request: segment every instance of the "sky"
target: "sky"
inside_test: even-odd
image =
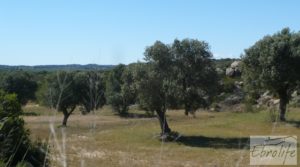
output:
[[[300,31],[300,15],[299,11],[300,1],[295,0],[169,0],[73,0],[2,0],[0,4],[0,65],[35,65],[70,64],[94,64],[113,65],[121,63],[126,64],[143,60],[145,48],[158,40],[168,44],[172,43],[176,39],[188,38],[202,40],[208,42],[215,58],[239,58],[244,50],[266,35],[275,33],[288,26],[293,31]]]

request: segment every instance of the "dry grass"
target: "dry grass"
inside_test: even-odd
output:
[[[63,166],[62,161],[65,157],[67,165],[71,167],[82,166],[86,167],[113,166],[147,167],[158,166],[198,167],[205,166],[219,167],[220,166],[249,166],[249,159],[248,140],[250,135],[295,135],[300,136],[299,122],[300,120],[300,113],[298,109],[292,109],[288,114],[288,119],[293,118],[294,121],[289,123],[279,123],[275,124],[268,121],[268,113],[264,112],[256,113],[237,113],[225,112],[221,113],[199,112],[196,118],[185,117],[182,111],[168,111],[168,119],[172,130],[179,132],[183,136],[179,142],[163,143],[154,138],[159,132],[159,125],[156,118],[120,118],[112,114],[108,107],[96,112],[97,113],[81,116],[78,111],[70,117],[67,128],[58,128],[61,122],[62,115],[53,111],[38,106],[25,108],[24,111],[37,111],[42,115],[36,116],[25,116],[24,118],[31,133],[32,138],[46,140],[50,138],[52,166]],[[54,131],[50,132],[52,126]]]

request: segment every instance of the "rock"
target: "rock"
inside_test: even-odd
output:
[[[228,97],[224,100],[224,103],[227,105],[233,105],[241,103],[241,102],[243,99],[243,97],[238,95],[232,95]]]
[[[271,92],[267,91],[263,93],[265,94],[261,95],[264,97],[265,96],[269,96],[271,94],[269,93]]]
[[[277,108],[280,102],[280,99],[271,99],[267,102],[267,106],[271,108],[275,108],[273,107]]]
[[[227,93],[223,92],[222,93],[218,95],[218,97],[222,97]]]
[[[221,110],[221,106],[218,104],[214,104],[216,105],[212,105],[214,106],[210,108],[210,111],[215,112],[220,112]]]
[[[264,92],[262,95],[261,95],[259,99],[257,99],[257,101],[258,105],[262,106],[263,105],[268,105],[269,102],[272,98],[272,96],[271,96],[269,91]]]
[[[240,65],[241,61],[234,61],[230,66],[231,68],[236,69],[240,67]]]
[[[242,81],[238,82],[240,81],[235,81],[234,84],[237,89],[242,89],[243,83]]]
[[[296,91],[294,91],[291,96],[293,98],[297,97],[298,96],[298,92]]]
[[[261,96],[257,101],[258,104],[260,105],[264,105],[268,104],[268,102],[273,98],[270,96]]]
[[[273,99],[273,104],[276,105],[280,103],[280,99]]]
[[[226,76],[233,77],[234,77],[234,71],[235,73],[234,69],[230,68],[227,68],[226,70],[226,74],[225,72]]]
[[[275,98],[271,95],[269,91],[267,91],[263,93],[257,101],[258,105],[261,106],[276,107],[279,105],[280,101],[280,99]]]
[[[230,77],[234,77],[242,75],[241,74],[240,65],[241,61],[235,61],[230,65],[231,66],[226,69],[226,73],[225,74]]]
[[[291,96],[292,97],[290,101],[290,104],[295,107],[299,107],[300,105],[300,94],[299,96],[298,91],[294,91]]]

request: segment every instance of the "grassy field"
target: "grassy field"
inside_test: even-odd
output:
[[[295,135],[300,136],[300,109],[289,109],[287,115],[288,123],[272,123],[268,112],[264,111],[256,113],[243,113],[223,112],[217,113],[204,111],[198,112],[196,118],[193,118],[184,116],[183,111],[168,111],[168,118],[171,129],[180,133],[182,137],[176,142],[162,143],[157,138],[160,131],[158,121],[156,117],[148,118],[144,117],[140,118],[120,118],[112,113],[108,107],[95,112],[94,114],[82,115],[78,112],[74,113],[69,119],[68,128],[59,128],[62,118],[61,114],[42,107],[32,105],[24,107],[24,111],[28,113],[33,112],[38,113],[38,116],[24,116],[27,128],[29,128],[33,139],[49,140],[50,148],[51,166],[63,166],[64,163],[71,167],[75,167],[80,166],[85,167],[114,166],[146,167],[159,166],[164,167],[168,166],[177,167],[196,167],[207,166],[211,167],[228,166],[249,166],[249,135]],[[145,112],[139,111],[133,111],[140,116]],[[298,157],[300,154],[298,145]]]

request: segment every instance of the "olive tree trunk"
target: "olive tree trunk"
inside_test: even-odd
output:
[[[170,129],[168,124],[167,121],[165,113],[165,111],[160,110],[156,110],[157,116],[160,124],[161,130],[161,135],[163,135],[171,132],[171,129]]]
[[[63,118],[62,126],[67,126],[67,121],[70,115],[68,112],[63,112],[64,117]]]
[[[279,110],[280,112],[280,121],[286,121],[285,115],[286,111],[286,108],[287,104],[288,104],[286,99],[280,98]]]
[[[280,117],[280,121],[286,121],[285,115],[286,111],[286,109],[289,99],[288,101],[288,96],[286,91],[281,91],[279,94],[280,102],[279,107],[280,115],[279,119]]]
[[[71,107],[69,111],[66,109],[62,111],[64,116],[62,124],[62,126],[67,126],[67,121],[69,117],[75,109],[76,107],[77,106],[72,106],[74,107]]]

